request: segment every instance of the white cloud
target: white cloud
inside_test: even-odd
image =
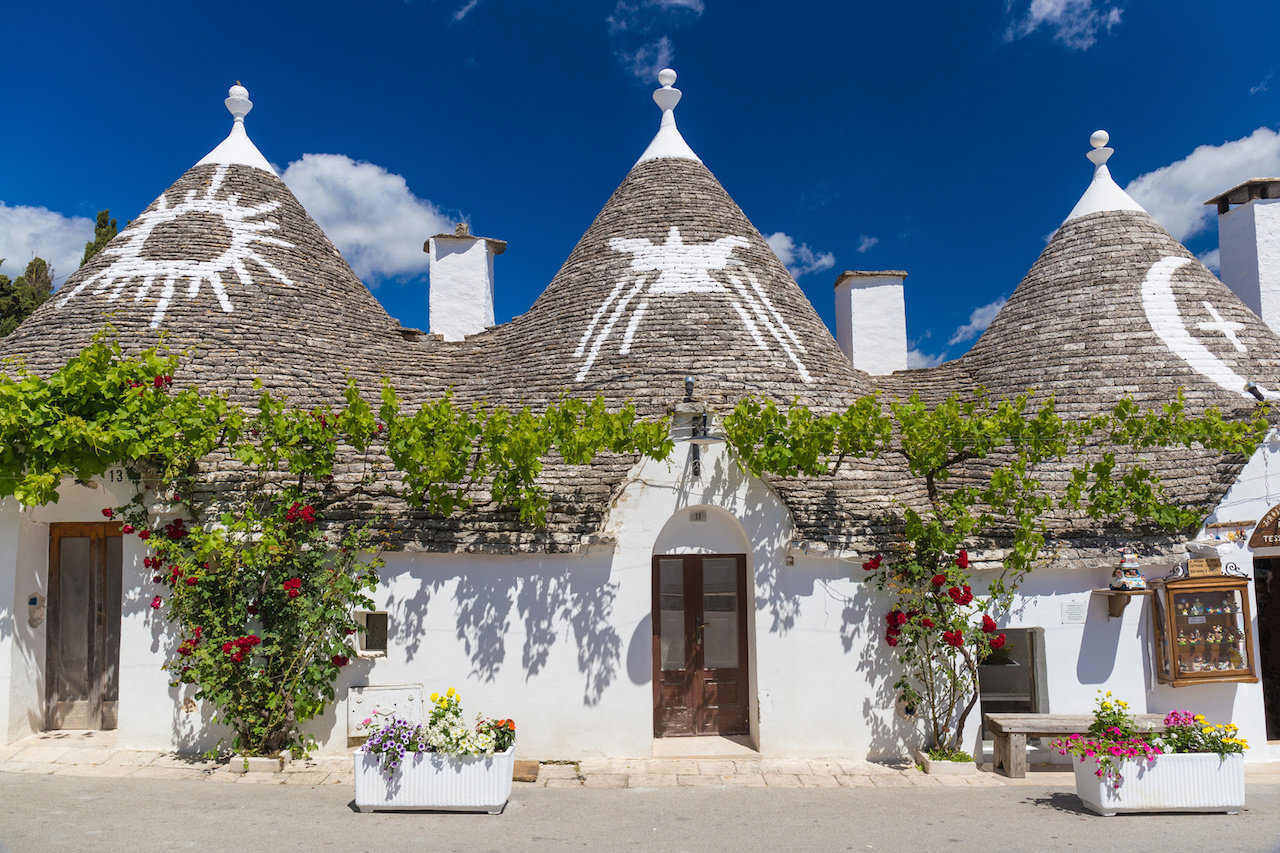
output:
[[[1216,274],[1220,274],[1220,250],[1216,248],[1199,254],[1198,258],[1206,267]]]
[[[1010,41],[1027,36],[1043,27],[1052,33],[1054,38],[1068,48],[1086,51],[1095,44],[1099,36],[1108,34],[1121,20],[1122,12],[1118,6],[1108,4],[1103,0],[1031,0],[1024,5],[1023,0],[1006,0],[1006,14],[1013,14],[1013,19],[1006,28],[1005,39]]]
[[[462,21],[478,4],[480,0],[470,0],[461,6],[452,15],[454,21]]]
[[[617,56],[627,70],[634,76],[642,80],[649,81],[655,80],[659,71],[671,65],[674,58],[674,51],[669,37],[663,36],[652,42],[644,44],[630,51],[619,50]]]
[[[674,59],[674,48],[669,31],[697,19],[705,10],[704,0],[618,0],[606,23],[616,57],[631,74],[646,82],[652,82],[658,71],[671,65]]]
[[[94,221],[86,217],[68,217],[43,207],[16,205],[12,206],[0,201],[0,258],[5,259],[0,272],[12,278],[22,274],[28,262],[38,255],[53,266],[56,286],[79,267],[85,244],[94,237]]]
[[[403,177],[374,164],[335,154],[305,154],[286,168],[281,177],[341,251],[356,273],[363,279],[401,276],[420,272],[428,266],[428,256],[422,249],[424,240],[434,234],[453,231],[454,222],[432,202],[414,195]]]
[[[995,301],[973,309],[967,323],[960,326],[955,330],[948,340],[948,346],[970,341],[978,337],[990,324],[1005,303],[1006,299],[1002,298]]]
[[[865,253],[875,246],[880,242],[878,237],[863,234],[859,236],[859,241],[856,250],[859,253]]]
[[[1270,85],[1276,71],[1273,70],[1268,72],[1260,82],[1250,87],[1249,92],[1251,96],[1263,93],[1269,91]]]
[[[797,245],[791,236],[783,232],[776,232],[766,238],[766,242],[795,278],[814,272],[832,268],[836,262],[832,252],[816,252],[806,244]]]
[[[907,351],[907,369],[928,368],[937,366],[945,360],[945,354],[932,354],[924,352],[918,348],[912,347]]]
[[[1203,204],[1205,200],[1250,178],[1280,174],[1280,133],[1262,126],[1246,137],[1216,145],[1201,145],[1183,159],[1141,175],[1127,185],[1126,191],[1137,201],[1179,241],[1184,241],[1207,229],[1214,222],[1215,210]]]

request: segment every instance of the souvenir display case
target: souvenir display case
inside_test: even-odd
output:
[[[1247,578],[1218,574],[1201,576],[1184,576],[1157,582],[1154,617],[1158,680],[1176,687],[1217,682],[1257,682],[1255,655],[1252,639]]]

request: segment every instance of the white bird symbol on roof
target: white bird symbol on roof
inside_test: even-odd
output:
[[[658,276],[649,289],[650,294],[702,293],[723,292],[725,287],[710,277],[707,271],[725,269],[735,248],[748,246],[748,241],[744,237],[726,236],[706,244],[685,244],[677,227],[673,226],[669,231],[666,242],[658,245],[645,238],[614,238],[609,241],[609,246],[616,251],[632,253],[631,269],[640,272],[658,271]]]
[[[628,271],[616,283],[589,322],[574,353],[575,358],[585,358],[575,377],[575,382],[584,380],[619,320],[635,297],[641,296],[625,327],[619,353],[627,356],[637,330],[649,306],[649,297],[694,293],[703,294],[722,293],[759,349],[770,353],[780,349],[792,363],[804,382],[810,382],[812,378],[797,356],[806,349],[770,301],[755,273],[733,255],[735,250],[751,245],[746,237],[727,236],[705,243],[685,243],[677,227],[672,226],[664,242],[658,243],[645,238],[612,238],[608,244],[612,250],[632,255]],[[723,272],[723,281],[712,277],[711,271]]]

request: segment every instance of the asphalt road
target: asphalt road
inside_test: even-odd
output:
[[[707,789],[682,788],[625,790],[519,788],[503,815],[396,813],[357,814],[351,806],[351,790],[339,785],[313,788],[144,779],[107,779],[0,774],[0,851],[29,851],[260,851],[539,850],[787,851],[798,850],[908,851],[1143,851],[1213,853],[1280,850],[1280,785],[1250,784],[1247,809],[1239,815],[1146,815],[1103,818],[1083,813],[1073,793],[1031,786],[979,788]]]

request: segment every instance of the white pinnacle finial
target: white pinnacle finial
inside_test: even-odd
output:
[[[1092,181],[1065,221],[1069,221],[1094,213],[1108,211],[1146,211],[1137,202],[1115,183],[1106,164],[1114,152],[1113,148],[1108,147],[1109,135],[1105,130],[1096,130],[1090,137],[1091,150],[1085,155],[1094,165],[1094,173]]]
[[[243,121],[254,105],[248,96],[248,90],[238,81],[229,89],[224,104],[233,117],[233,125],[226,139],[196,164],[243,165],[274,173],[274,169],[253,144],[246,133]]]
[[[664,114],[673,110],[680,100],[682,95],[681,91],[672,87],[678,77],[673,69],[666,68],[659,71],[658,78],[661,88],[656,90],[653,95],[655,101]]]
[[[253,104],[249,98],[247,89],[238,81],[228,90],[228,95],[224,103],[236,122],[242,122],[245,116],[251,111]]]
[[[676,72],[669,68],[663,68],[658,74],[658,81],[661,87],[654,91],[653,98],[655,102],[662,111],[660,129],[638,162],[664,158],[687,159],[701,162],[681,136],[675,125],[674,109],[682,97],[682,92],[673,86],[677,78]]]
[[[1114,149],[1106,147],[1109,141],[1109,134],[1104,130],[1097,130],[1090,137],[1090,143],[1093,149],[1085,156],[1097,166],[1101,166],[1107,162],[1110,157],[1114,152]]]

